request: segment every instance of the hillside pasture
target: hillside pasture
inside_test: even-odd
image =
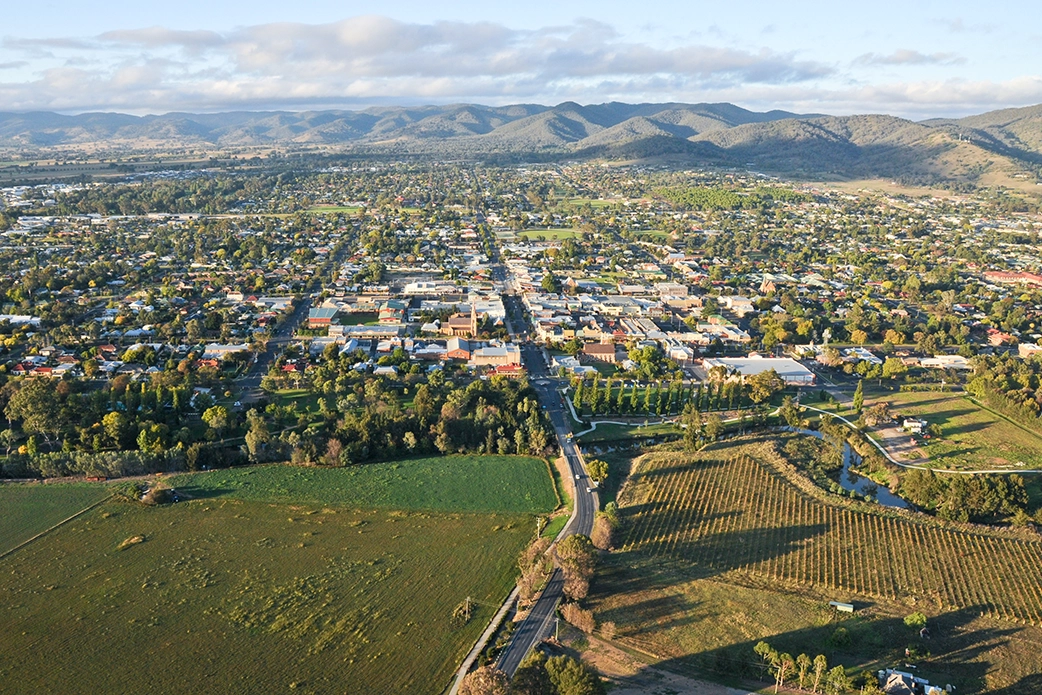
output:
[[[4,553],[82,510],[108,497],[112,493],[103,486],[90,484],[0,484],[0,554]]]
[[[942,436],[925,440],[923,447],[929,458],[931,467],[953,470],[1019,470],[1042,469],[1042,436],[997,414],[959,393],[924,392],[897,392],[873,398],[870,402],[888,402],[895,414],[915,416],[940,427]]]

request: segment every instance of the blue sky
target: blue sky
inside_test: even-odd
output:
[[[993,109],[1042,103],[1042,11],[1025,2],[744,2],[553,2],[530,0],[522,3],[403,1],[393,3],[182,0],[177,3],[47,0],[6,7],[0,35],[0,110],[116,111],[139,113],[241,109],[359,108],[371,105],[466,102],[493,104],[626,101],[732,102],[758,111],[777,108],[807,113],[889,113],[914,118],[964,115]]]

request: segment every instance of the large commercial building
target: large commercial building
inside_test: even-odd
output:
[[[750,377],[763,372],[774,370],[787,385],[802,386],[812,386],[815,382],[815,374],[795,360],[788,358],[771,358],[756,356],[751,356],[746,358],[706,358],[703,362],[704,368],[707,372],[714,367],[721,366],[727,369],[729,373],[736,372],[744,378]]]

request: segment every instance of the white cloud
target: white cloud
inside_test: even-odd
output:
[[[965,63],[965,59],[954,53],[939,52],[930,54],[925,54],[918,51],[907,49],[899,49],[889,54],[883,55],[875,53],[867,53],[855,59],[854,63],[864,65],[890,65],[894,66],[907,65],[952,65]]]
[[[251,107],[255,103],[285,103],[291,98],[329,102],[420,97],[436,100],[467,98],[494,101],[516,96],[533,98],[558,93],[562,88],[623,81],[665,82],[692,90],[730,85],[795,83],[827,76],[833,68],[768,49],[749,50],[692,43],[666,48],[624,40],[612,26],[591,19],[533,30],[519,30],[489,22],[408,23],[381,16],[361,16],[327,24],[278,23],[250,26],[226,32],[170,30],[161,26],[108,32],[94,38],[6,39],[3,46],[38,64],[34,80],[0,85],[7,108],[72,110],[88,108],[155,109]],[[83,60],[88,55],[101,64]]]
[[[411,23],[380,16],[361,16],[326,24],[278,23],[242,27],[224,32],[174,30],[159,26],[107,32],[91,38],[3,39],[0,54],[5,82],[0,82],[0,102],[5,110],[115,110],[135,112],[269,108],[355,107],[376,104],[463,101],[498,104],[522,101],[730,101],[754,108],[837,113],[886,112],[918,117],[953,115],[1042,101],[1042,78],[1032,75],[1004,81],[914,80],[903,82],[871,82],[872,71],[898,66],[935,68],[961,63],[960,55],[903,49],[887,54],[868,53],[845,64],[850,71],[770,48],[736,48],[734,41],[712,38],[715,28],[676,37],[664,44],[623,37],[613,26],[586,18],[568,24],[521,30],[488,21]]]

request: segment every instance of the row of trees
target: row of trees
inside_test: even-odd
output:
[[[831,695],[839,695],[851,689],[852,682],[842,665],[829,669],[826,655],[820,654],[812,659],[804,652],[795,657],[787,653],[780,653],[764,641],[759,641],[753,650],[761,659],[763,669],[774,677],[775,685],[774,692],[787,685],[815,693],[827,693]]]
[[[588,664],[566,655],[548,657],[537,650],[523,662],[512,681],[502,672],[492,666],[484,666],[467,675],[459,690],[460,695],[603,695],[606,690],[596,671]]]

